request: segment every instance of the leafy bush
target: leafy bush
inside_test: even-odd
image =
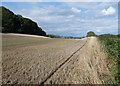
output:
[[[106,52],[108,53],[108,59],[110,59],[114,62],[112,68],[110,69],[114,77],[114,82],[116,83],[120,83],[120,79],[119,81],[120,75],[120,69],[118,68],[120,61],[119,57],[120,55],[120,47],[119,42],[120,44],[120,39],[118,35],[114,35],[106,34],[104,35],[98,36],[98,37],[100,41],[105,47],[104,47]]]
[[[86,37],[96,36],[97,35],[93,32],[92,31],[88,32]]]
[[[56,35],[49,34],[45,36],[48,36],[46,37],[57,38],[62,38],[60,36]]]

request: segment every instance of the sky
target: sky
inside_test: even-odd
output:
[[[63,36],[70,36],[79,37],[86,36],[86,33],[90,31],[92,31],[99,35],[100,34],[118,34],[118,2],[3,2],[2,5],[3,6],[9,9],[15,13],[15,14],[19,14],[23,16],[31,19],[36,22],[37,22],[38,26],[43,28],[42,29],[48,34],[51,34]]]

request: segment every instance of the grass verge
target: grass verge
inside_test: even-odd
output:
[[[119,46],[120,40],[120,36],[116,35],[101,35],[97,37],[99,38],[99,40],[102,45],[102,47],[105,49],[103,49],[108,55],[108,59],[107,57],[108,61],[109,62],[107,62],[109,70],[110,70],[113,77],[113,83],[115,84],[119,84],[120,82],[119,78],[120,76],[120,68],[119,70],[120,58],[119,60],[120,53],[119,55],[120,50],[119,52],[120,44]]]

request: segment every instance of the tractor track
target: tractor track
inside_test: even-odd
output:
[[[74,52],[61,64],[49,75],[46,79],[41,82],[39,86],[45,85],[43,84],[54,75],[57,71],[58,70],[66,63],[74,56],[77,52],[85,46],[88,40],[83,44],[83,45]]]

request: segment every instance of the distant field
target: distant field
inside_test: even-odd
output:
[[[55,39],[51,39],[46,37],[37,36],[31,35],[27,35],[13,34],[3,34],[2,37],[3,37],[2,42],[2,46],[10,46],[21,45],[26,44],[37,43],[41,43],[48,42],[53,40]]]

